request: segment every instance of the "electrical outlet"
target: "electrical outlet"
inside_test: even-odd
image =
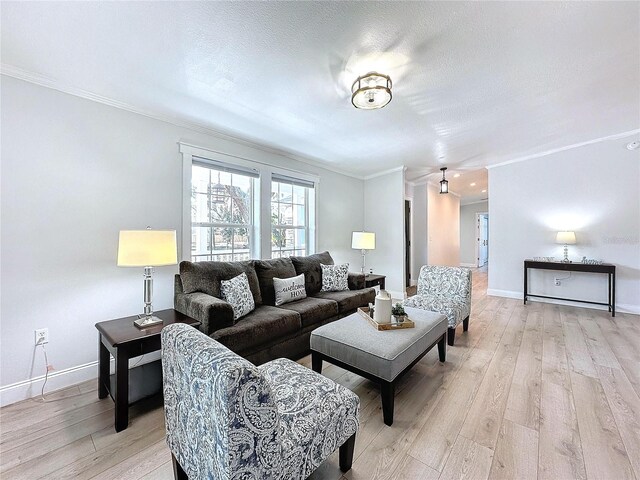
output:
[[[48,337],[49,331],[48,333],[48,328],[45,328],[41,329],[36,329],[35,332],[35,345],[45,344],[49,342]]]
[[[561,286],[561,280],[556,278],[555,281],[555,286]]]

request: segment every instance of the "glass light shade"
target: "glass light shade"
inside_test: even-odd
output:
[[[117,265],[123,267],[147,267],[171,265],[177,264],[177,253],[176,230],[147,230],[130,230],[120,231],[119,239]]]
[[[352,237],[352,249],[371,250],[375,249],[375,233],[369,232],[353,232]]]
[[[445,194],[448,193],[448,181],[444,179],[440,181],[440,192],[441,194]]]
[[[575,233],[572,231],[562,231],[557,233],[556,239],[556,243],[561,244],[576,244],[576,240]]]
[[[392,83],[389,76],[373,72],[371,72],[356,79],[352,86],[352,103],[356,108],[363,109],[377,109],[385,106],[392,100],[392,92],[391,94]]]

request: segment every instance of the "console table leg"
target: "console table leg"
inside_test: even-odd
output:
[[[612,275],[612,288],[611,293],[612,299],[611,303],[612,311],[612,317],[615,317],[615,285],[616,281],[615,274],[614,272]]]

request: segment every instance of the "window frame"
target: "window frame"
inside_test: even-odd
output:
[[[309,255],[311,251],[315,252],[315,237],[312,241],[311,233],[313,229],[310,225],[312,219],[315,219],[315,212],[311,211],[315,204],[314,199],[310,195],[310,190],[313,189],[315,197],[315,186],[305,185],[297,185],[304,188],[304,204],[305,212],[304,225],[300,226],[277,223],[271,223],[271,236],[275,229],[303,230],[305,235],[305,244],[304,249],[295,248],[283,248],[275,249],[271,243],[271,258],[283,258],[282,252],[291,252],[291,256],[297,256],[296,252],[304,250],[304,255]],[[281,202],[279,198],[280,194],[280,188],[279,186],[278,196],[275,202],[272,198],[270,202],[270,210],[274,203],[278,205],[291,205],[293,210],[293,205],[301,205],[293,202],[293,192],[291,203],[285,202]],[[288,182],[285,180],[271,177],[271,192],[272,192],[274,183],[291,185],[292,189],[297,184]],[[273,256],[274,252],[279,252],[281,256],[277,257]]]
[[[315,253],[317,244],[318,218],[317,214],[320,185],[320,176],[313,174],[284,168],[270,163],[253,160],[233,154],[225,153],[184,142],[178,142],[180,152],[182,156],[182,209],[181,238],[179,244],[179,257],[183,260],[191,261],[191,191],[192,169],[195,160],[200,161],[205,160],[235,168],[254,170],[260,175],[254,179],[253,212],[253,241],[251,247],[251,259],[270,259],[272,255],[271,246],[271,184],[273,175],[296,179],[306,182],[313,183],[314,194],[306,213],[312,217],[308,220],[307,255]],[[263,156],[274,156],[274,154],[249,147],[243,148],[253,150],[252,155]]]

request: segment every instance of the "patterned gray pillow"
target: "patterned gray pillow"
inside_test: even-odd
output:
[[[294,301],[306,298],[305,281],[305,274],[300,274],[300,275],[293,277],[282,279],[274,277],[273,279],[275,294],[275,305],[277,306]]]
[[[348,290],[348,270],[349,264],[333,265],[327,265],[321,264],[322,274],[322,286],[321,291],[341,291]]]
[[[250,289],[247,275],[244,272],[239,275],[229,280],[221,280],[220,285],[222,298],[232,306],[234,314],[234,321],[246,315],[255,309],[255,303],[252,293]]]

